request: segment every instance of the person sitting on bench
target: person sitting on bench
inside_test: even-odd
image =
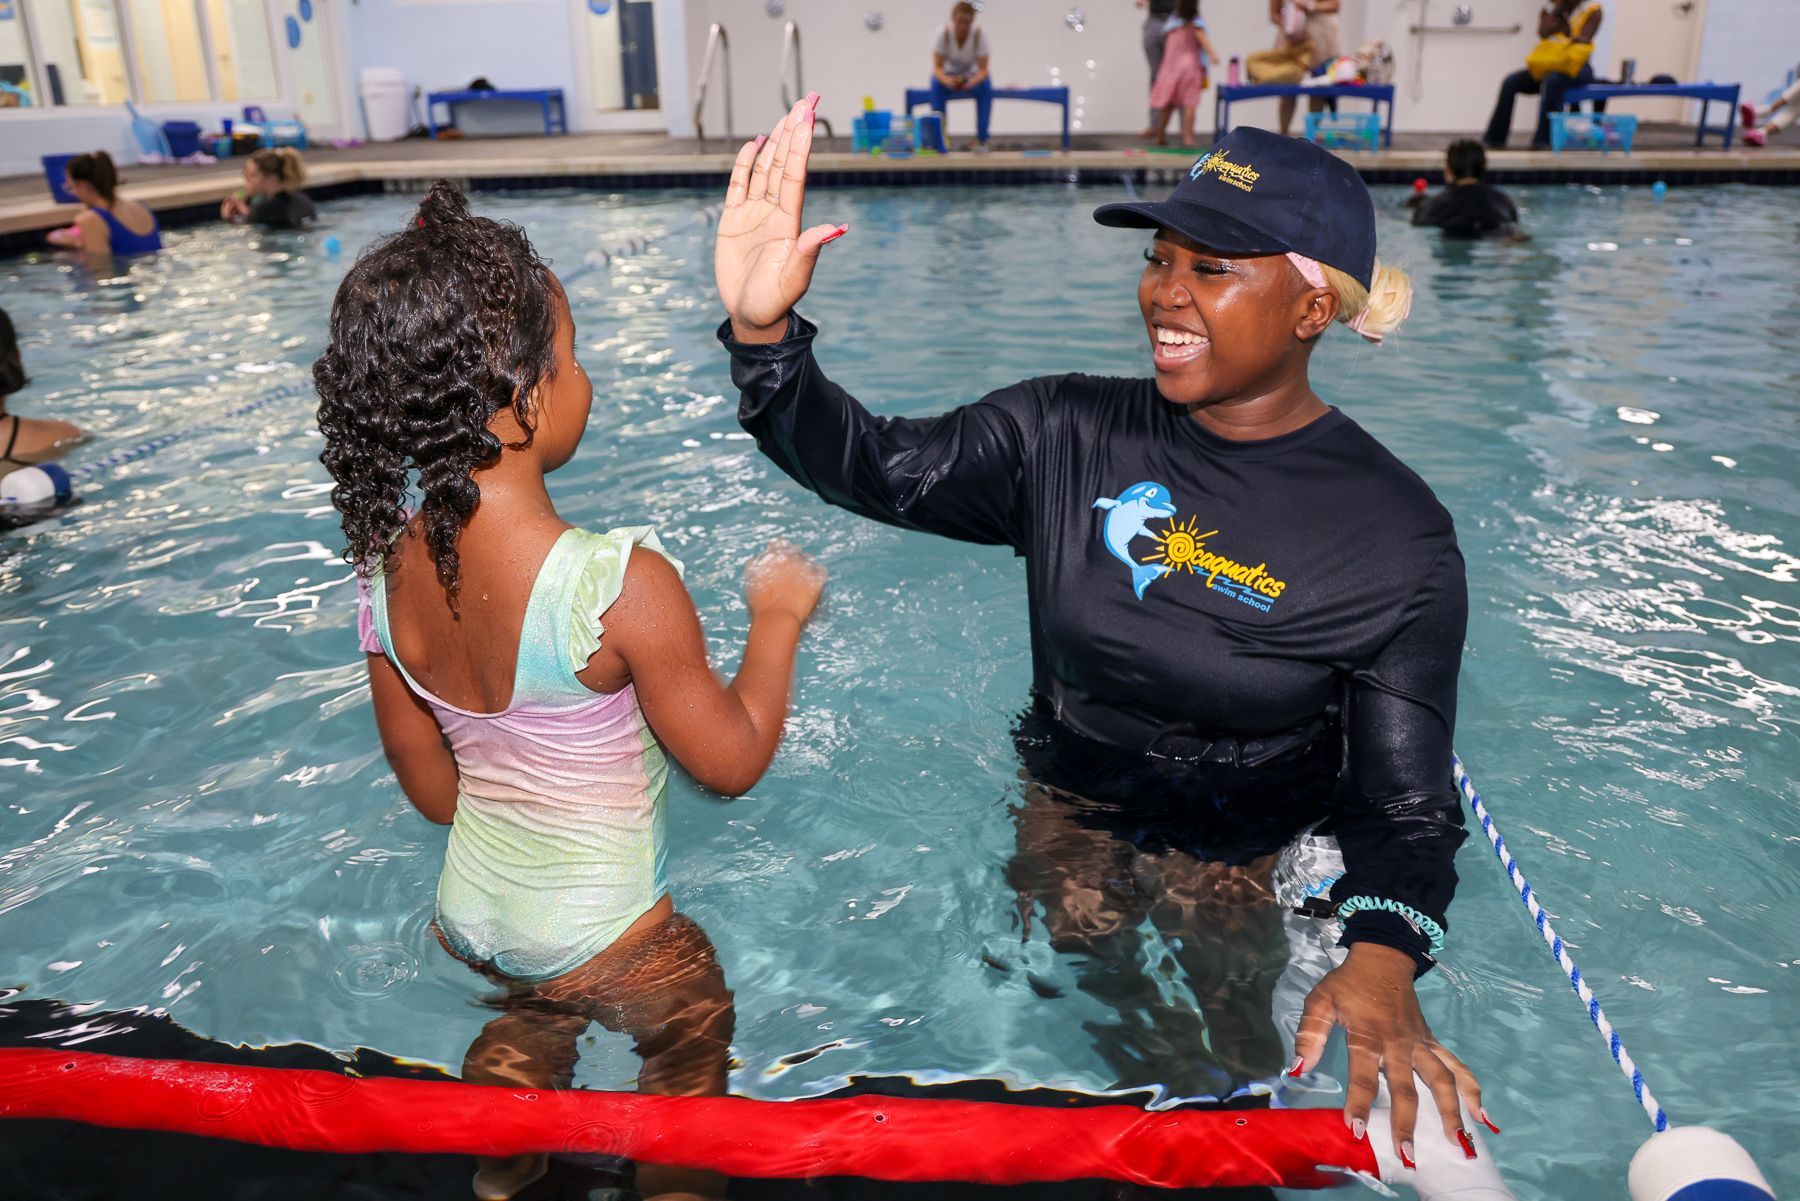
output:
[[[972,95],[977,107],[977,153],[988,150],[993,91],[989,69],[990,47],[985,31],[975,26],[976,9],[968,0],[961,0],[953,6],[950,22],[940,29],[933,50],[933,76],[930,86],[932,110],[942,113],[952,95]]]
[[[1590,83],[1595,76],[1589,63],[1595,38],[1602,21],[1602,5],[1596,0],[1551,0],[1540,13],[1538,29],[1541,42],[1527,57],[1525,69],[1506,76],[1483,140],[1488,149],[1504,149],[1510,129],[1517,95],[1541,95],[1537,122],[1530,148],[1545,149],[1550,145],[1549,115],[1564,108],[1564,95],[1569,89]]]
[[[1800,102],[1800,79],[1796,79],[1769,105],[1761,109],[1747,102],[1741,105],[1740,113],[1744,129],[1743,140],[1749,146],[1764,146],[1768,138],[1775,135],[1794,122]]]
[[[1301,84],[1319,64],[1331,62],[1340,55],[1339,0],[1269,0],[1270,20],[1278,29],[1276,48],[1270,50],[1251,52],[1245,60],[1246,77],[1254,84]],[[1296,106],[1296,96],[1281,96],[1278,102],[1279,129],[1284,136],[1289,134]],[[1328,103],[1324,98],[1310,98],[1311,111],[1319,111]]]

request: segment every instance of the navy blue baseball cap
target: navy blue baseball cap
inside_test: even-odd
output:
[[[1341,270],[1367,288],[1372,281],[1376,244],[1375,214],[1371,196],[1353,166],[1310,142],[1251,127],[1240,127],[1227,133],[1211,151],[1197,161],[1165,201],[1110,203],[1095,209],[1094,218],[1103,225],[1126,228],[1168,228],[1214,250],[1230,254],[1298,254]]]

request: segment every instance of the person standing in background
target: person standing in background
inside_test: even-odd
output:
[[[1153,91],[1162,65],[1166,32],[1166,22],[1175,10],[1175,0],[1135,0],[1136,7],[1147,10],[1142,32],[1144,50],[1149,69],[1150,86]],[[1150,110],[1150,122],[1141,136],[1147,139],[1155,137],[1157,133],[1156,125],[1158,117],[1156,106],[1152,104]]]
[[[1182,146],[1195,148],[1194,128],[1196,111],[1207,82],[1207,62],[1216,60],[1216,51],[1206,34],[1204,24],[1198,16],[1199,0],[1177,0],[1175,12],[1165,21],[1165,56],[1152,90],[1154,142],[1157,146],[1167,145],[1166,132],[1169,118],[1177,108],[1182,113]]]
[[[960,0],[953,7],[950,21],[940,30],[933,48],[933,76],[930,86],[932,110],[945,113],[948,99],[954,94],[972,95],[977,105],[977,153],[988,150],[993,94],[993,87],[989,70],[990,48],[985,31],[975,26],[976,10],[968,0]]]

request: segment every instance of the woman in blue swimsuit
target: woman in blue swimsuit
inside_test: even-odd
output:
[[[67,166],[67,186],[85,208],[72,227],[54,231],[48,240],[61,248],[82,250],[91,255],[137,255],[162,249],[159,224],[154,213],[141,204],[118,195],[119,176],[109,153],[97,151],[75,157]]]

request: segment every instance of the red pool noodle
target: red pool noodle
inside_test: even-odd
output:
[[[1317,1168],[1326,1163],[1376,1175],[1377,1163],[1367,1143],[1354,1141],[1337,1110],[1149,1111],[1114,1105],[1061,1109],[980,1102],[866,1097],[775,1102],[726,1097],[683,1098],[576,1090],[529,1090],[438,1081],[348,1077],[330,1072],[137,1059],[51,1049],[0,1049],[0,1117],[72,1120],[95,1125],[191,1134],[305,1151],[450,1153],[504,1156],[531,1151],[609,1153],[651,1163],[710,1169],[744,1179],[852,1176],[885,1181],[957,1181],[1001,1185],[1098,1178],[1162,1187],[1249,1186],[1332,1187],[1345,1179]]]

